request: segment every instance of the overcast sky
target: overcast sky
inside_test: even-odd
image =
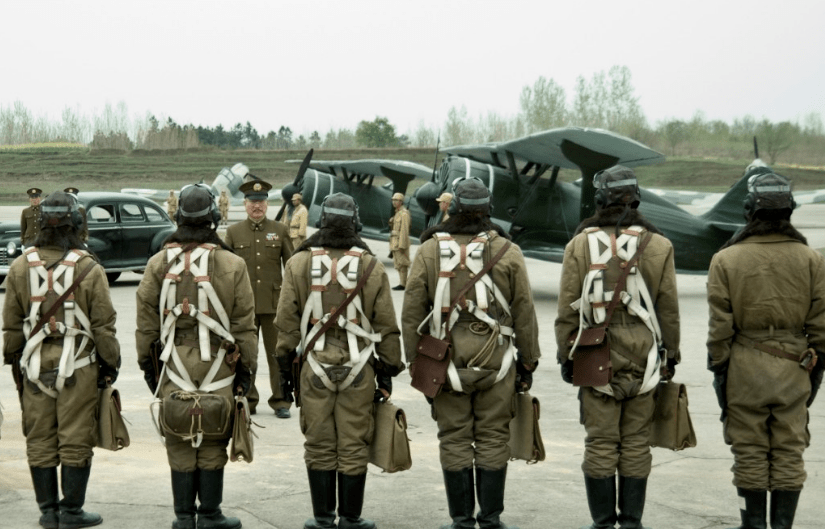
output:
[[[0,106],[7,108],[19,100],[35,115],[58,119],[65,106],[96,114],[107,104],[127,103],[131,117],[149,112],[187,124],[228,127],[248,120],[261,134],[287,124],[296,133],[356,127],[358,122],[385,115],[400,133],[413,132],[420,122],[436,130],[444,124],[449,108],[465,105],[471,118],[494,112],[506,118],[517,114],[521,90],[543,76],[563,85],[571,102],[575,80],[620,64],[630,68],[635,93],[650,124],[669,118],[690,119],[698,109],[709,119],[731,120],[748,114],[773,121],[800,120],[813,111],[825,118],[825,3],[820,0],[608,1],[391,1],[264,1],[4,0],[0,5],[0,73]]]

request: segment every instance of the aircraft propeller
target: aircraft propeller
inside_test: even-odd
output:
[[[281,192],[283,201],[283,203],[279,211],[275,217],[275,221],[280,221],[287,206],[291,201],[293,195],[301,191],[305,174],[310,164],[315,149],[310,149],[301,164],[293,182],[283,187]]]

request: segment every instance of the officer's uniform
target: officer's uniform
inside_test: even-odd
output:
[[[79,189],[74,187],[69,187],[65,189],[64,188],[64,192],[70,195],[76,200],[77,208],[83,220],[83,224],[79,232],[80,238],[84,241],[88,241],[88,226],[85,208],[77,201],[77,196],[79,192]]]
[[[29,246],[33,245],[39,233],[40,225],[40,205],[31,205],[23,209],[21,216],[21,241],[24,246]],[[30,199],[41,198],[42,191],[38,188],[30,188],[27,192]]]
[[[222,191],[218,201],[218,205],[221,216],[221,224],[228,224],[228,214],[230,202],[229,198],[225,191]]]
[[[392,254],[394,267],[398,272],[399,276],[399,285],[394,289],[403,290],[407,282],[407,275],[410,264],[410,227],[411,221],[409,211],[402,205],[389,220],[390,235],[389,244],[389,248]],[[400,193],[395,193],[391,199],[403,201],[404,196]]]
[[[282,223],[264,217],[260,222],[254,222],[250,217],[227,228],[224,241],[246,262],[254,296],[255,324],[262,336],[268,365],[270,370],[270,382],[272,393],[268,403],[273,410],[287,409],[291,407],[291,395],[284,395],[279,368],[275,354],[277,334],[274,324],[282,280],[282,268],[292,255],[293,249],[287,227]],[[272,186],[265,182],[253,181],[242,185],[241,190],[247,197],[256,196],[255,200],[266,200],[266,193]],[[259,394],[255,385],[255,373],[253,372],[251,389],[248,395],[250,410],[255,410],[259,399]]]
[[[178,199],[174,192],[175,191],[170,191],[169,197],[167,199],[167,213],[171,219],[175,219],[175,214],[177,210],[178,206]]]
[[[306,235],[308,216],[307,208],[300,202],[301,198],[300,194],[296,193],[291,200],[295,201],[297,197],[298,204],[294,208],[289,221],[289,232],[293,248],[297,249],[306,239]]]

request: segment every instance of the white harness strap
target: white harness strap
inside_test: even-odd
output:
[[[429,321],[429,332],[434,338],[445,339],[448,327],[452,328],[458,320],[462,308],[457,305],[448,316],[448,321],[442,322],[443,310],[449,309],[451,302],[451,278],[455,269],[460,266],[466,266],[473,274],[477,274],[484,268],[483,255],[484,248],[489,238],[486,232],[479,233],[468,245],[459,245],[448,233],[440,232],[435,235],[439,245],[439,272],[434,299],[434,308],[418,327],[418,332],[420,336],[425,325]],[[516,356],[516,350],[513,337],[515,333],[512,327],[502,325],[487,314],[489,307],[488,292],[492,292],[499,306],[503,308],[507,315],[511,315],[510,307],[500,290],[495,284],[489,274],[485,274],[473,285],[477,301],[467,300],[467,309],[473,316],[487,324],[494,331],[499,330],[499,344],[503,344],[504,336],[509,340],[509,347],[503,358],[501,367],[495,379],[496,384],[506,376]],[[463,392],[458,373],[454,364],[451,360],[447,372],[453,390]]]
[[[344,291],[350,291],[356,287],[359,279],[357,272],[365,250],[355,247],[350,248],[342,258],[332,258],[324,248],[312,247],[311,270],[311,290],[303,311],[301,325],[301,345],[303,350],[331,317],[331,312],[324,312],[323,293],[331,282],[338,282]],[[313,351],[307,351],[307,361],[314,373],[330,391],[339,392],[349,387],[375,352],[375,344],[381,341],[381,334],[373,332],[371,325],[363,309],[362,297],[358,295],[346,306],[346,316],[340,315],[335,325],[346,331],[348,344],[349,358],[343,365],[352,369],[344,380],[337,384],[331,381],[324,368],[333,366],[318,361],[313,352],[325,350],[325,334],[320,335],[313,346]],[[357,339],[360,337],[368,343],[363,349],[359,349]],[[314,326],[308,331],[306,330],[311,322]]]
[[[604,272],[607,268],[607,264],[614,256],[622,261],[626,262],[634,256],[638,248],[640,239],[645,230],[640,226],[630,226],[617,237],[598,228],[589,228],[584,231],[587,235],[590,258],[590,269],[584,279],[581,298],[572,303],[571,307],[580,313],[579,333],[568,357],[572,360],[582,330],[604,323],[606,316],[606,308],[614,295],[614,291],[604,291]],[[640,318],[652,334],[654,342],[649,352],[643,382],[639,394],[644,394],[655,388],[658,383],[661,360],[658,351],[661,344],[661,331],[649,290],[635,265],[628,274],[625,290],[619,294],[629,313]],[[614,395],[610,384],[593,389],[610,395]]]
[[[28,380],[37,385],[40,390],[55,399],[65,386],[66,379],[72,376],[75,370],[85,367],[96,361],[96,350],[93,346],[88,356],[77,358],[93,340],[89,318],[78,308],[72,293],[63,303],[64,321],[58,322],[53,320],[44,324],[38,332],[27,340],[20,362],[21,369],[25,372]],[[47,294],[51,291],[59,297],[73,284],[77,262],[89,253],[78,249],[71,250],[55,268],[47,270],[36,249],[31,248],[25,252],[29,268],[30,311],[23,323],[24,334],[28,336],[37,324],[41,314],[41,308]],[[47,337],[63,336],[63,344],[54,388],[47,387],[39,379],[40,375],[42,343]],[[75,339],[78,335],[82,337],[79,347]]]

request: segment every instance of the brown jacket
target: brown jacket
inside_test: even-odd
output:
[[[40,206],[30,206],[23,209],[21,216],[21,241],[26,247],[33,245],[39,233],[40,227]]]
[[[75,301],[82,312],[88,316],[91,324],[91,330],[97,352],[109,366],[119,366],[120,347],[115,335],[116,312],[112,303],[107,280],[103,267],[97,264],[81,282],[74,294]],[[11,363],[12,355],[22,350],[27,338],[23,331],[23,321],[28,315],[30,308],[29,271],[28,263],[25,256],[19,256],[11,265],[7,279],[3,313],[3,330],[4,334],[3,349],[5,363]],[[38,253],[47,267],[64,256],[63,249],[50,247],[38,248]],[[93,262],[91,255],[80,258],[75,271],[75,277]],[[42,358],[42,369],[55,369],[59,360],[59,350],[55,348],[58,358]],[[42,306],[43,313],[51,307]]]
[[[651,239],[637,263],[656,309],[656,313],[662,334],[663,347],[674,354],[679,351],[680,333],[680,322],[673,247],[668,238],[653,233]],[[555,331],[559,361],[564,362],[568,357],[570,350],[566,340],[579,326],[579,313],[569,305],[581,297],[583,283],[591,262],[586,233],[580,233],[569,242],[565,249],[558,303],[558,313],[555,323]],[[628,360],[636,364],[636,369],[645,367],[649,349],[652,344],[652,336],[638,317],[629,315],[621,303],[615,309],[608,331],[612,353],[611,358],[616,373],[624,368],[633,369]],[[605,290],[613,289],[613,285],[605,285]],[[617,358],[614,352],[619,352],[623,358]],[[602,230],[612,233],[613,227]],[[647,237],[649,232],[645,231],[641,238]]]
[[[288,228],[282,223],[269,219],[264,219],[257,225],[247,218],[227,228],[224,241],[246,262],[255,300],[255,314],[276,314],[282,279],[282,268],[292,255],[293,247],[288,232]]]
[[[300,323],[310,291],[311,283],[311,251],[302,251],[295,254],[286,265],[275,324],[279,332],[276,353],[277,357],[285,357],[300,344],[301,334]],[[364,312],[369,320],[374,332],[382,334],[382,341],[376,344],[376,351],[381,361],[387,365],[402,370],[404,366],[402,362],[399,337],[400,333],[391,297],[391,291],[385,269],[381,261],[377,261],[360,295]],[[375,257],[369,254],[365,254],[360,266],[359,276]],[[328,249],[334,258],[342,256],[345,250]],[[326,333],[337,333],[335,326]],[[347,340],[342,335],[339,339]]]
[[[409,237],[411,221],[409,212],[406,207],[402,207],[389,219],[390,234],[390,238],[389,242],[391,251],[408,249],[410,246],[410,239]]]
[[[501,291],[505,299],[509,303],[513,321],[505,324],[514,326],[515,334],[515,343],[523,362],[533,364],[541,356],[538,339],[538,325],[533,302],[532,293],[523,256],[519,247],[514,243],[494,266],[490,273],[493,281]],[[416,253],[407,281],[402,314],[402,324],[404,343],[407,360],[410,364],[415,361],[417,344],[419,339],[417,328],[432,310],[439,269],[438,243],[434,238],[427,240],[421,245]],[[484,251],[484,262],[488,262],[506,243],[506,239],[491,231],[489,243]],[[454,239],[460,244],[467,244],[476,236],[472,235],[453,235]],[[475,293],[473,288],[467,295],[467,299],[474,299]]]

